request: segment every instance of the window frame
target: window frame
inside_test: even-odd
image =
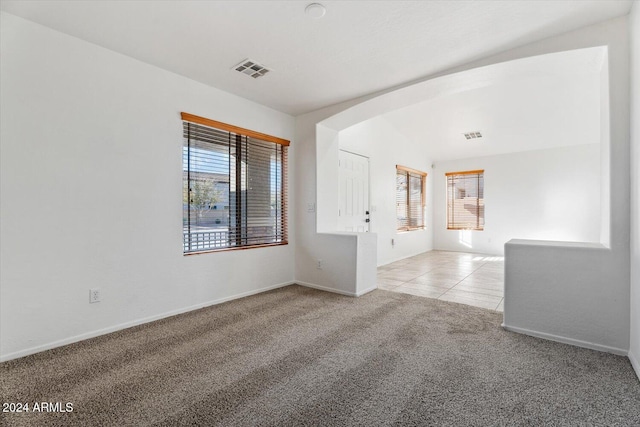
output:
[[[458,171],[445,173],[446,209],[446,229],[457,231],[463,230],[476,231],[484,231],[485,223],[484,186],[484,175],[485,169],[480,170]],[[476,226],[471,228],[467,227],[455,226],[450,225],[450,221],[455,214],[450,212],[451,207],[450,198],[450,190],[449,185],[450,177],[463,176],[466,175],[478,175],[478,184],[476,199]],[[482,180],[482,190],[480,191],[480,177]],[[482,210],[480,203],[482,199]],[[480,219],[482,219],[482,224],[480,224]],[[482,191],[482,197],[479,196]]]
[[[228,132],[237,136],[259,140],[259,142],[267,142],[281,145],[282,159],[281,157],[280,188],[281,199],[280,206],[280,212],[282,235],[282,239],[278,242],[238,245],[219,248],[212,248],[197,250],[185,251],[184,237],[185,233],[183,224],[183,256],[197,255],[206,253],[239,250],[277,246],[288,245],[288,156],[287,149],[290,145],[290,141],[285,139],[232,125],[188,113],[182,112],[181,117],[183,125],[187,123],[206,126],[214,129],[218,131]],[[229,179],[239,179],[231,176],[231,169],[229,172]],[[189,178],[187,178],[187,188],[189,184]],[[185,183],[183,176],[183,189]]]
[[[406,232],[426,229],[426,185],[427,173],[419,170],[400,165],[396,165],[396,232]],[[420,177],[421,186],[420,209],[422,213],[422,225],[411,227],[411,203],[410,190],[411,192],[410,179],[411,175]],[[399,172],[403,172],[406,176],[407,182],[406,206],[407,218],[407,226],[400,226],[397,212],[398,205],[397,201],[398,197],[397,179]]]

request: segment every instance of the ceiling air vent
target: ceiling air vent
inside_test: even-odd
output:
[[[241,73],[254,78],[258,78],[263,76],[271,71],[271,70],[258,63],[255,61],[247,59],[233,67],[237,71]]]
[[[468,140],[473,139],[482,138],[482,134],[478,131],[474,131],[476,132],[472,132],[464,133],[465,138]]]

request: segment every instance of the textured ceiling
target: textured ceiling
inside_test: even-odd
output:
[[[537,1],[323,1],[328,13],[321,19],[310,19],[303,13],[308,1],[20,1],[4,0],[0,3],[3,11],[22,17],[281,111],[295,115],[413,81],[470,61],[524,44],[628,13],[632,1]],[[274,70],[263,78],[253,79],[233,71],[232,67],[245,58],[251,58]]]

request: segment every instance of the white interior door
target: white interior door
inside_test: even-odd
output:
[[[369,158],[340,150],[339,155],[339,210],[338,225],[340,231],[365,232],[369,232]]]

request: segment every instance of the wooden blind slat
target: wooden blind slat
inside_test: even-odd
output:
[[[290,141],[285,139],[280,138],[243,128],[206,118],[198,116],[188,113],[182,112],[181,115],[182,120],[184,121],[211,127],[230,132],[235,133],[254,138],[279,144],[286,146],[290,146]]]
[[[415,174],[426,177],[427,175],[427,173],[414,169],[399,165],[396,165],[396,169]]]
[[[451,172],[445,173],[445,176],[459,175],[472,175],[483,174],[484,172],[484,170],[471,170],[473,171],[469,171]]]

